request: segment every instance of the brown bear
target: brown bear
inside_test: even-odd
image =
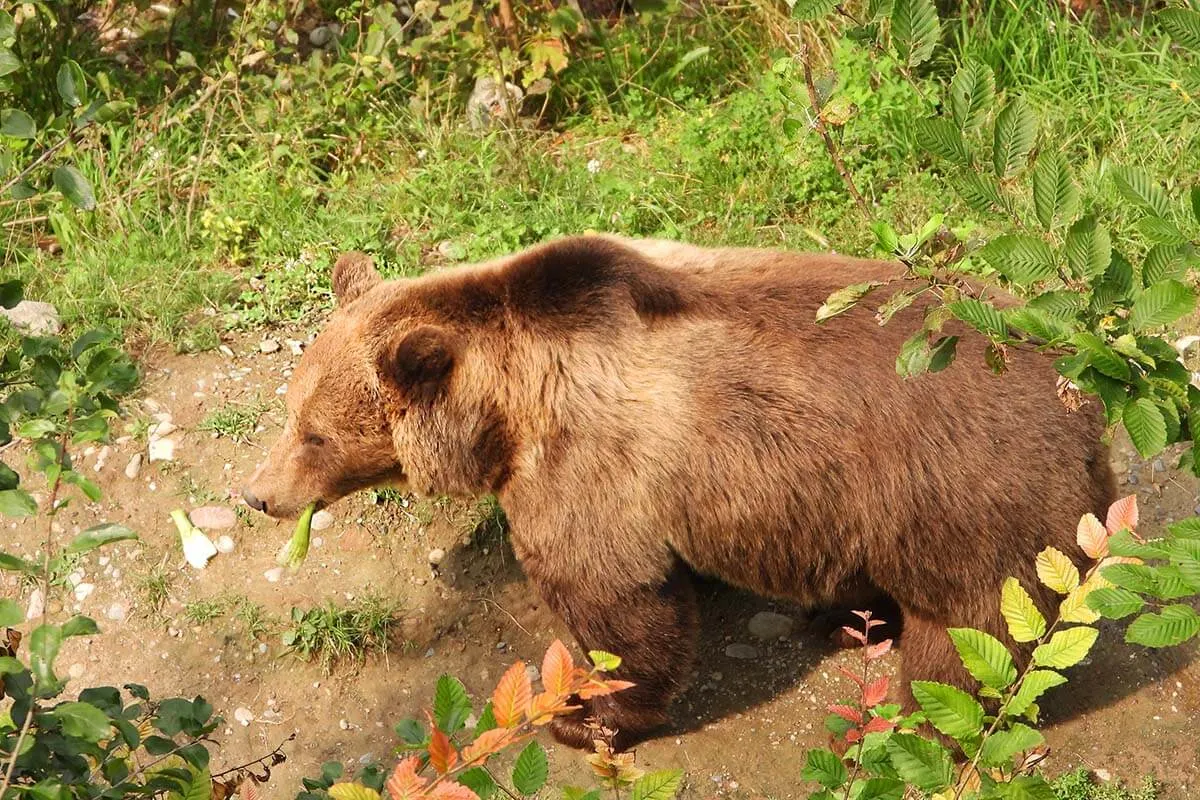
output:
[[[343,255],[331,276],[339,308],[298,363],[287,393],[287,420],[279,440],[243,492],[248,504],[275,517],[290,518],[312,500],[327,505],[358,489],[393,482],[429,494],[496,495],[509,518],[511,543],[528,577],[585,649],[603,649],[624,658],[618,675],[637,687],[587,704],[552,727],[560,742],[590,746],[589,716],[620,733],[619,744],[630,744],[666,721],[668,704],[690,673],[698,626],[692,574],[711,576],[762,595],[819,607],[867,590],[884,592],[903,610],[902,677],[972,686],[945,630],[970,625],[1005,637],[999,606],[1000,585],[1011,574],[1036,593],[1035,556],[1048,544],[1072,554],[1079,516],[1105,510],[1115,494],[1097,403],[1071,413],[1056,397],[1056,373],[1044,355],[1013,349],[1008,374],[998,377],[984,365],[982,337],[964,331],[957,363],[942,372],[904,381],[894,370],[899,346],[922,322],[919,302],[881,328],[867,304],[820,325],[814,313],[832,291],[855,282],[903,280],[901,266],[837,256],[744,249],[709,250],[671,242],[584,236],[554,241],[509,257],[407,280],[383,281],[365,255]]]

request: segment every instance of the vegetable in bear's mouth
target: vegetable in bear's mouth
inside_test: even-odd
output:
[[[310,543],[311,526],[312,518],[318,503],[314,501],[305,508],[300,516],[295,529],[291,537],[277,555],[276,563],[293,571],[299,569],[306,557]]]

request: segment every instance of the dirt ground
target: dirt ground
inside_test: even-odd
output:
[[[379,503],[364,493],[333,506],[334,524],[318,532],[304,568],[273,582],[266,577],[291,526],[241,514],[233,528],[208,532],[231,537],[235,546],[199,572],[185,564],[169,514],[171,509],[237,505],[236,490],[258,462],[282,420],[279,393],[296,358],[289,344],[267,355],[258,336],[226,341],[224,350],[194,355],[151,353],[144,363],[146,382],[132,408],[143,418],[169,414],[176,460],[143,463],[137,478],[126,477],[126,466],[147,444],[136,434],[84,458],[84,470],[104,488],[104,500],[93,507],[77,501],[59,517],[63,536],[101,520],[125,522],[143,538],[87,556],[72,579],[95,588],[81,601],[67,604],[99,621],[103,635],[69,641],[58,664],[76,687],[141,681],[157,696],[203,694],[226,719],[214,773],[267,752],[296,731],[263,797],[290,799],[325,760],[356,763],[388,758],[394,723],[431,705],[435,679],[446,672],[459,676],[478,701],[516,658],[536,662],[554,637],[572,640],[531,590],[500,538],[474,535],[471,508],[419,500]],[[804,797],[800,776],[805,749],[822,743],[825,705],[849,694],[834,668],[852,655],[834,650],[802,611],[710,584],[703,589],[704,644],[692,687],[674,708],[675,728],[637,749],[637,763],[647,769],[680,768],[686,771],[685,797]],[[1154,652],[1121,644],[1119,632],[1107,629],[1092,657],[1092,665],[1046,705],[1046,727],[1053,773],[1082,765],[1135,784],[1147,772],[1167,782],[1166,798],[1200,797],[1200,661],[1194,648]],[[341,602],[373,591],[401,604],[388,652],[334,668],[330,674],[285,652],[278,635],[293,607],[309,608],[327,597]],[[1196,481],[1158,464],[1144,464],[1119,444],[1113,458],[1128,489],[1138,494],[1149,529],[1191,514],[1199,501]],[[247,443],[196,429],[215,408],[260,400],[271,404]],[[232,611],[198,625],[186,618],[185,606],[216,598],[223,605],[257,603],[273,621],[258,639]],[[543,735],[552,762],[551,785],[591,783],[583,759]],[[794,616],[796,628],[786,641],[759,642],[746,630],[749,617],[763,609]],[[3,549],[31,555],[44,535],[29,524],[5,524]],[[161,566],[169,598],[159,612],[150,607],[144,579]],[[751,644],[758,655],[740,660],[724,654],[729,643]],[[0,577],[0,594],[29,596],[15,579]],[[281,343],[309,332],[276,331],[271,336]],[[435,570],[427,557],[437,547],[447,555]],[[24,458],[16,448],[3,456],[16,467]]]

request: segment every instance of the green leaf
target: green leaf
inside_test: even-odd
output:
[[[1137,227],[1144,237],[1149,241],[1153,243],[1171,245],[1182,245],[1188,243],[1188,238],[1173,221],[1157,217],[1147,216],[1138,221]]]
[[[844,785],[849,778],[849,774],[842,760],[831,751],[823,749],[808,750],[806,764],[802,771],[801,776],[803,780],[816,782],[829,789],[836,789]]]
[[[1160,10],[1156,17],[1165,30],[1179,43],[1193,50],[1200,51],[1200,11],[1178,8]]]
[[[20,489],[11,489],[0,492],[0,514],[14,518],[21,518],[33,516],[37,513],[37,506],[31,495]]]
[[[1087,363],[1103,374],[1122,381],[1129,381],[1131,374],[1128,361],[1124,358],[1098,336],[1088,332],[1079,332],[1072,337],[1071,341],[1077,347],[1080,354],[1086,357]]]
[[[610,672],[616,670],[621,665],[621,657],[608,652],[600,650],[591,650],[588,654],[589,659],[592,663],[596,670],[603,672]]]
[[[815,321],[820,323],[843,313],[851,308],[864,296],[873,289],[884,284],[878,281],[871,281],[851,285],[833,292],[817,310]]]
[[[1007,177],[1016,171],[1028,155],[1036,140],[1038,125],[1037,119],[1021,98],[1016,98],[1007,105],[996,118],[993,134],[993,163],[995,174],[999,179]]]
[[[1196,636],[1200,631],[1200,615],[1191,606],[1180,604],[1165,606],[1161,612],[1144,614],[1132,622],[1126,632],[1125,640],[1130,643],[1148,647],[1159,648],[1178,645]]]
[[[796,0],[792,6],[791,11],[794,18],[806,20],[813,20],[828,16],[837,6],[840,0]]]
[[[966,142],[957,126],[946,118],[919,119],[914,125],[914,132],[917,143],[926,150],[957,165],[969,165],[970,155]]]
[[[100,547],[116,542],[137,539],[137,535],[128,528],[122,525],[113,523],[104,523],[89,528],[80,533],[67,547],[64,552],[69,555],[85,553]]]
[[[1169,279],[1154,284],[1145,290],[1134,303],[1130,313],[1130,323],[1135,330],[1140,330],[1167,325],[1188,314],[1194,310],[1196,299],[1194,292],[1180,281]]]
[[[1163,450],[1168,442],[1166,422],[1159,407],[1149,399],[1139,398],[1125,406],[1122,417],[1123,423],[1138,453],[1144,458],[1150,458]]]
[[[939,372],[947,368],[954,360],[956,356],[956,347],[959,336],[945,336],[936,341],[931,347],[928,369],[931,373]]]
[[[1022,723],[1015,723],[1010,730],[997,732],[987,739],[982,746],[980,759],[983,764],[989,766],[1009,766],[1014,755],[1028,751],[1042,744],[1045,740],[1041,733]]]
[[[1033,653],[1034,662],[1042,666],[1062,669],[1076,665],[1086,657],[1098,635],[1098,629],[1086,626],[1078,626],[1054,633],[1049,642],[1038,646]]]
[[[928,371],[931,355],[927,332],[923,329],[918,331],[906,340],[902,345],[896,361],[896,371],[902,377],[914,377]]]
[[[482,800],[487,800],[495,794],[498,788],[497,784],[488,771],[481,767],[473,767],[455,776],[457,781],[471,790]]]
[[[73,205],[84,210],[94,210],[96,203],[92,188],[84,176],[73,165],[63,165],[56,168],[52,174],[52,179],[54,184]]]
[[[58,680],[53,671],[53,667],[62,643],[62,633],[58,626],[43,624],[34,629],[30,637],[30,668],[35,680],[35,685],[39,692],[48,691],[57,686]]]
[[[20,69],[22,65],[20,59],[7,47],[0,47],[0,77],[10,74]]]
[[[168,795],[168,800],[211,800],[212,794],[212,777],[207,769],[198,770],[189,767],[191,778],[180,783],[177,792],[173,792]],[[353,800],[353,795],[339,798],[331,793],[335,800]]]
[[[913,696],[925,713],[930,723],[942,733],[960,742],[975,738],[980,735],[984,717],[984,710],[978,701],[958,688],[939,683],[926,681],[913,681],[911,685]]]
[[[985,118],[993,103],[995,92],[993,73],[990,67],[978,61],[970,60],[960,66],[951,83],[950,90],[951,112],[955,122],[962,131],[969,131],[977,129]]]
[[[1065,158],[1058,152],[1044,152],[1038,157],[1033,173],[1033,196],[1036,216],[1045,230],[1050,231],[1054,226],[1055,221],[1073,217],[1078,209],[1079,201],[1078,193]]]
[[[454,734],[463,727],[472,710],[467,692],[461,681],[449,675],[442,675],[438,680],[435,691],[434,714],[438,727],[447,734]]]
[[[964,665],[972,676],[988,687],[998,690],[1006,689],[1017,678],[1017,671],[1011,655],[1001,642],[987,633],[969,628],[955,628],[947,630]]]
[[[937,792],[949,785],[952,779],[952,765],[949,753],[941,745],[915,735],[902,733],[892,735],[887,741],[886,746],[893,765],[901,779],[928,793]]]
[[[0,551],[0,570],[20,572],[27,575],[36,576],[39,571],[39,567],[31,562],[14,555]]]
[[[101,710],[89,704],[80,702],[66,702],[55,707],[50,713],[60,724],[64,733],[68,736],[80,738],[95,744],[110,735],[111,727],[108,716]]]
[[[949,308],[955,317],[967,323],[985,335],[996,338],[1003,338],[1007,333],[1007,328],[1003,315],[992,305],[973,298],[966,298],[949,304]]]
[[[682,771],[674,770],[663,770],[648,773],[635,781],[630,790],[631,794],[631,800],[672,800],[678,792],[683,776]]]
[[[397,723],[394,729],[398,737],[406,744],[415,747],[420,747],[425,745],[428,739],[428,735],[423,726],[418,720],[409,718]]]
[[[982,213],[986,213],[1007,207],[1006,201],[1002,194],[999,184],[989,176],[971,171],[952,177],[951,182],[957,192],[971,208]]]
[[[905,783],[897,778],[885,777],[871,777],[864,781],[856,781],[850,795],[853,800],[903,800],[905,789]],[[821,796],[830,794],[827,790],[820,794],[811,796],[809,800],[832,800],[832,794],[827,798]]]
[[[0,598],[0,628],[11,627],[18,625],[24,620],[24,614],[16,601],[8,598]]]
[[[18,139],[34,139],[37,129],[32,117],[23,110],[9,108],[0,111],[0,134]]]
[[[1017,642],[1030,642],[1038,639],[1046,632],[1046,621],[1027,592],[1015,577],[1008,577],[1002,587],[1001,611],[1007,623],[1010,635]]]
[[[1113,174],[1114,183],[1122,197],[1147,214],[1162,218],[1169,217],[1170,205],[1166,193],[1147,173],[1139,168],[1127,166],[1114,169]]]
[[[1069,337],[1072,332],[1071,328],[1057,319],[1052,317],[1041,310],[1030,306],[1022,308],[1018,307],[1005,309],[1004,315],[1009,326],[1048,343]]]
[[[1066,258],[1072,275],[1090,280],[1105,274],[1112,258],[1111,240],[1107,229],[1097,224],[1094,217],[1086,216],[1073,224],[1068,231],[1065,243]]]
[[[940,22],[936,6],[933,0],[894,0],[891,16],[891,37],[899,59],[908,66],[915,66],[929,59],[939,39],[940,33]]]
[[[1038,775],[1020,775],[1011,778],[1008,782],[997,784],[995,788],[995,794],[989,796],[1003,800],[1056,800],[1057,795],[1045,779]]]
[[[1144,601],[1136,594],[1126,589],[1118,587],[1102,587],[1092,590],[1089,594],[1086,601],[1088,606],[1105,618],[1112,619],[1120,619],[1140,611],[1144,605]]]
[[[63,639],[79,636],[92,636],[98,634],[100,631],[94,620],[88,617],[80,615],[75,615],[62,625],[61,634]]]
[[[985,261],[1008,280],[1019,286],[1027,286],[1038,281],[1048,280],[1056,275],[1054,256],[1049,246],[1043,240],[1030,236],[1019,234],[1010,234],[998,237],[989,242],[979,253]]]
[[[56,83],[59,94],[69,107],[76,108],[86,102],[87,96],[86,80],[82,68],[74,61],[68,59],[61,64],[57,73]]]
[[[531,741],[522,751],[517,758],[512,773],[512,782],[517,791],[526,796],[534,795],[545,785],[548,775],[548,764],[544,749],[535,741]]]
[[[1035,669],[1026,675],[1016,693],[1005,708],[1005,713],[1014,716],[1019,716],[1025,713],[1030,706],[1048,690],[1067,682],[1066,678],[1059,673],[1052,670]]]
[[[1186,266],[1183,260],[1180,246],[1159,244],[1152,247],[1145,258],[1142,265],[1142,277],[1143,285],[1147,287],[1168,279],[1181,279],[1186,273]]]
[[[1191,205],[1193,217],[1196,222],[1200,223],[1200,184],[1193,186],[1190,192]]]
[[[0,282],[0,308],[10,309],[14,307],[22,301],[23,297],[23,285],[21,281],[17,280]]]

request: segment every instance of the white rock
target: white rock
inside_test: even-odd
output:
[[[233,551],[235,547],[235,544],[231,537],[227,535],[221,535],[216,542],[216,548],[221,553],[227,554]]]
[[[284,571],[282,567],[275,567],[264,572],[264,578],[270,583],[277,583],[281,578]]]
[[[739,643],[727,645],[725,652],[726,657],[744,660],[752,660],[758,658],[759,652],[752,646]]]
[[[30,596],[26,614],[26,620],[32,620],[42,616],[45,606],[44,592],[39,588],[32,591]]]
[[[35,301],[23,300],[11,309],[0,308],[0,316],[6,317],[16,330],[35,335],[55,335],[61,332],[62,327],[60,319],[56,309],[52,304]]]
[[[440,548],[434,548],[429,552],[427,557],[429,564],[436,566],[442,563],[446,555],[445,549]]]
[[[90,583],[79,583],[74,588],[74,595],[77,602],[83,602],[95,591],[95,585]]]
[[[267,354],[271,354],[277,352],[281,349],[280,343],[274,339],[266,339],[261,342],[259,348],[262,353]]]
[[[1112,779],[1112,775],[1108,770],[1104,769],[1096,769],[1094,772],[1095,776],[1100,780],[1106,783],[1110,782]]]
[[[74,663],[69,668],[68,672],[70,677],[77,680],[83,676],[85,671],[84,665],[80,663]]]
[[[334,522],[334,518],[332,514],[326,510],[322,509],[314,514],[311,520],[311,529],[317,531],[324,530],[330,527]]]
[[[300,356],[303,352],[303,342],[292,339],[287,339],[286,343],[290,351],[293,356]]]
[[[748,629],[751,634],[760,639],[771,640],[786,638],[791,634],[794,623],[792,617],[772,612],[764,611],[755,614],[748,623]]]
[[[536,665],[528,664],[525,670],[528,677],[531,682],[536,682],[540,677],[540,670]]]
[[[227,529],[236,526],[237,518],[234,510],[221,506],[205,506],[192,510],[188,515],[193,525],[206,529]]]
[[[125,476],[131,480],[136,479],[139,475],[144,456],[140,453],[136,453],[131,458],[124,471]]]
[[[346,719],[340,719],[338,724],[340,729],[344,731],[349,729],[350,725]]]
[[[127,615],[127,606],[122,602],[118,602],[111,605],[106,612],[106,616],[110,619],[116,621],[123,621]]]
[[[222,344],[223,345],[219,345],[218,350],[224,355],[229,358],[233,358],[234,354],[233,350],[226,345]]]
[[[179,428],[168,419],[164,419],[155,426],[150,434],[150,438],[163,438],[168,436],[175,432]]]
[[[175,449],[176,445],[174,441],[170,439],[154,439],[150,441],[148,450],[150,462],[161,461],[173,461],[175,456]]]
[[[254,715],[251,710],[245,707],[238,707],[234,712],[234,719],[244,727],[249,725],[254,719]]]

